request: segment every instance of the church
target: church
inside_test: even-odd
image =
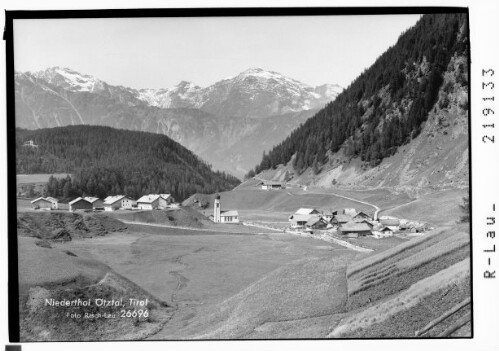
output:
[[[214,213],[209,217],[216,223],[239,223],[239,218],[238,211],[234,210],[222,211],[221,208],[220,195],[217,195],[214,201]]]

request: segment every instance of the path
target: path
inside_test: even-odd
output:
[[[173,229],[177,229],[193,231],[206,232],[212,232],[220,234],[248,234],[246,235],[259,234],[261,235],[266,234],[275,234],[271,232],[250,232],[228,231],[222,231],[214,229],[206,228],[197,228],[181,226],[177,226],[164,224],[150,223],[140,222],[121,220],[120,221],[126,224],[140,225],[145,226],[150,226],[164,228]],[[275,231],[275,229],[265,228],[266,229]]]

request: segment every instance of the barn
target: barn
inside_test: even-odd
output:
[[[92,203],[91,203],[83,198],[79,197],[69,202],[69,211],[86,210],[92,210]]]
[[[161,209],[165,209],[169,207],[175,202],[175,199],[170,195],[172,194],[159,194],[159,208]]]
[[[55,209],[54,206],[53,208],[54,204],[50,199],[54,199],[52,198],[48,198],[40,197],[36,199],[31,201],[31,202],[33,209],[47,209],[45,210],[57,209],[57,201],[55,198]]]
[[[349,237],[353,237],[366,236],[371,234],[371,228],[365,223],[347,222],[349,223],[342,224],[339,228],[339,232],[343,235]]]
[[[278,182],[263,182],[261,186],[263,190],[273,190],[284,189],[285,187],[282,183]]]
[[[85,197],[83,198],[92,204],[93,211],[94,210],[104,210],[104,201],[96,197]]]

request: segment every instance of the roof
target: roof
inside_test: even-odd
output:
[[[292,217],[294,218],[290,219],[294,222],[307,222],[312,218],[319,218],[318,216],[312,215],[294,214]]]
[[[238,211],[236,210],[228,210],[230,211],[225,211],[221,212],[220,216],[223,217],[234,216],[238,216]]]
[[[314,211],[317,212],[319,212],[315,209],[311,208],[299,208],[295,213],[295,214],[300,215],[309,215],[313,213]]]
[[[161,197],[166,200],[171,197],[172,197],[171,194],[159,194],[160,196]]]
[[[364,212],[361,211],[357,213],[354,217],[359,216],[371,218],[372,217]]]
[[[45,201],[49,202],[51,201],[43,197],[40,197],[31,201],[32,204],[39,201]]]
[[[323,220],[319,217],[317,216],[313,216],[307,221],[306,225],[311,226]],[[323,222],[325,223],[324,220]]]
[[[325,210],[326,211],[322,211],[322,214],[326,216],[333,216],[336,211],[337,214],[337,211]]]
[[[96,197],[84,197],[85,200],[91,203],[93,203],[100,199]]]
[[[269,185],[273,186],[275,185],[280,186],[284,185],[280,182],[270,181],[267,181],[263,182],[263,185]]]
[[[45,199],[52,202],[58,202],[58,199],[51,197],[46,197]]]
[[[149,195],[145,195],[138,199],[137,202],[138,203],[152,203],[159,199],[161,196],[158,194],[151,194]]]
[[[90,202],[86,200],[81,197],[79,197],[69,202],[69,205],[75,204],[76,203],[80,201]]]
[[[334,216],[334,220],[335,219],[339,222],[344,222],[344,223],[352,221],[352,217],[348,215],[342,214],[338,214]]]
[[[341,231],[346,232],[353,232],[370,231],[371,229],[367,224],[363,222],[359,223],[353,222],[350,222],[346,223],[341,226]]]
[[[388,227],[383,227],[383,228],[378,231],[384,232],[382,231],[391,231],[393,230]]]
[[[104,205],[111,205],[118,201],[122,200],[125,196],[123,195],[116,195],[114,196],[109,196],[104,199]]]
[[[380,219],[380,223],[385,226],[396,226],[400,225],[400,220],[396,219]]]

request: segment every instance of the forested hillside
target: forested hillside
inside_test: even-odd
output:
[[[45,173],[73,173],[73,178],[50,179],[47,189],[49,195],[61,198],[68,198],[84,195],[94,195],[102,198],[114,194],[125,194],[134,198],[151,193],[171,193],[178,200],[182,200],[197,192],[206,193],[228,190],[239,184],[239,180],[222,172],[213,172],[210,166],[178,143],[163,135],[114,129],[109,127],[91,126],[70,126],[29,131],[21,129],[16,129],[16,169],[18,174]],[[29,140],[33,140],[37,147],[22,145]]]
[[[466,14],[432,14],[423,16],[416,25],[401,35],[396,44],[383,54],[331,103],[291,133],[289,137],[272,149],[268,154],[264,154],[262,161],[248,176],[289,162],[295,154],[293,166],[298,175],[309,167],[316,173],[320,172],[320,167],[330,161],[330,156],[341,149],[347,158],[358,158],[367,166],[378,166],[383,159],[396,153],[399,146],[406,144],[419,135],[422,126],[439,97],[444,74],[453,57],[468,56],[468,30]],[[462,63],[458,68],[457,83],[463,86],[468,85],[467,67]],[[469,106],[459,106],[466,111]],[[453,90],[451,86],[443,88]]]

